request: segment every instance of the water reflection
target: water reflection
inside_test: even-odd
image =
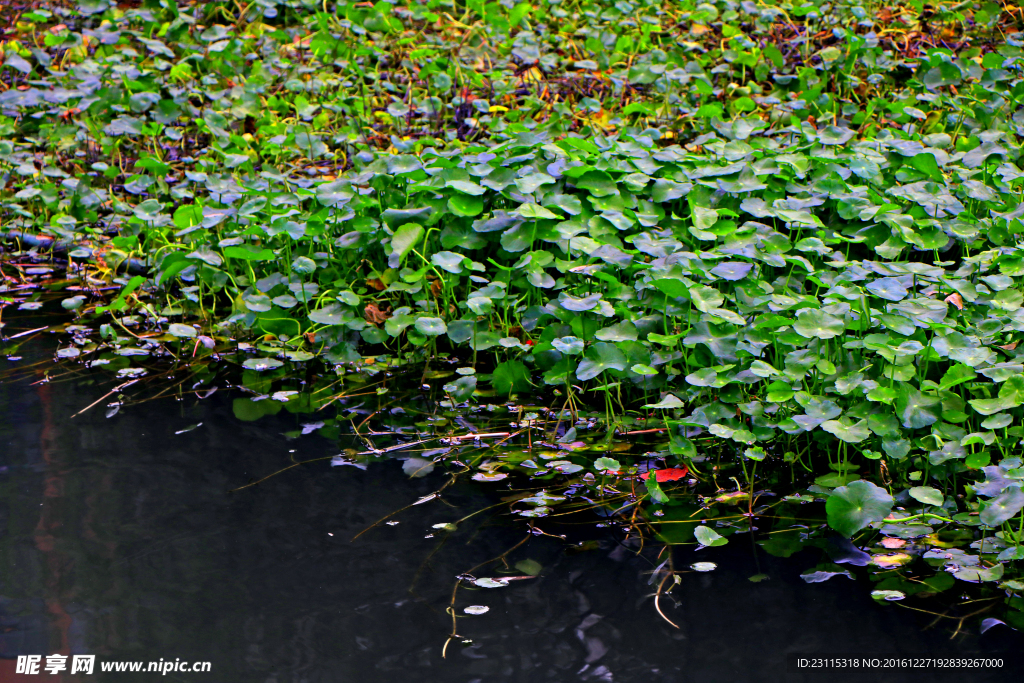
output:
[[[244,423],[234,416],[230,391],[220,391],[206,399],[165,400],[129,407],[106,419],[102,406],[68,419],[111,388],[85,381],[31,385],[29,381],[0,382],[0,658],[0,681],[10,680],[10,658],[18,654],[95,653],[102,660],[209,659],[215,672],[204,680],[285,683],[419,681],[464,683],[498,681],[746,681],[771,681],[854,680],[839,673],[822,676],[785,673],[786,652],[837,652],[951,655],[1020,650],[1019,636],[1002,627],[949,640],[948,629],[921,630],[929,622],[896,605],[876,606],[866,587],[842,577],[809,586],[799,573],[821,559],[804,552],[787,559],[758,556],[741,539],[714,550],[677,549],[676,566],[712,559],[720,568],[708,574],[690,574],[661,606],[679,630],[659,618],[652,607],[650,572],[659,560],[591,527],[560,527],[550,518],[538,524],[546,533],[571,535],[569,545],[551,537],[532,537],[507,557],[510,566],[529,559],[543,567],[539,577],[500,588],[459,589],[456,600],[458,614],[468,605],[488,606],[486,614],[458,619],[459,640],[440,658],[452,622],[446,613],[456,576],[518,544],[526,533],[522,520],[511,521],[500,511],[478,515],[451,534],[431,528],[492,504],[509,492],[510,482],[461,482],[447,489],[443,499],[415,506],[351,542],[368,524],[436,490],[448,476],[440,469],[413,479],[397,459],[362,469],[329,465],[339,446],[315,433],[288,439],[309,418],[283,413]],[[289,464],[292,459],[325,458],[236,493],[227,491]],[[1009,681],[1014,675],[1007,671],[954,676],[959,681]],[[856,680],[923,680],[912,672],[884,674]],[[170,674],[166,680],[200,680],[203,674]],[[761,572],[772,578],[756,585],[747,579]],[[493,566],[477,576],[501,576]]]

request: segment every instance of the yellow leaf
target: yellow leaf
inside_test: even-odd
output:
[[[884,568],[900,566],[907,564],[913,560],[912,556],[906,553],[892,553],[894,554],[876,555],[871,558],[871,562],[877,566]]]

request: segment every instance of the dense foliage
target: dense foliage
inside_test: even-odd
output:
[[[990,2],[942,7],[916,4],[557,2],[536,5],[491,2],[332,3],[257,1],[247,6],[150,2],[128,10],[91,0],[23,15],[3,45],[0,146],[5,236],[66,245],[82,289],[63,303],[82,317],[64,357],[137,352],[143,329],[157,342],[196,338],[222,350],[238,339],[260,354],[243,363],[253,371],[320,357],[340,367],[371,355],[472,358],[461,377],[443,385],[451,406],[473,400],[488,383],[499,394],[557,391],[569,402],[600,395],[609,428],[639,406],[662,413],[670,439],[660,454],[697,472],[709,443],[726,444],[742,463],[774,459],[813,470],[832,528],[848,536],[881,522],[897,502],[908,509],[890,533],[944,522],[997,531],[976,554],[939,561],[965,581],[999,581],[1007,562],[1023,559],[1020,443],[1024,437],[1024,270],[1021,150],[1021,13]],[[654,503],[670,500],[652,476],[645,489]],[[111,302],[95,288],[112,281],[122,290]],[[605,457],[600,472],[629,469]],[[695,540],[714,546],[709,526]]]

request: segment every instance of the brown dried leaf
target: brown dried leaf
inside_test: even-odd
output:
[[[387,319],[391,317],[390,307],[385,305],[384,309],[379,308],[375,303],[369,303],[364,310],[364,316],[368,323],[379,326],[384,323]]]
[[[366,284],[374,289],[378,291],[383,291],[387,289],[387,285],[383,281],[378,278],[366,279]]]
[[[963,301],[961,297],[958,293],[954,292],[945,298],[944,302],[953,304],[955,306],[960,310],[963,310]]]

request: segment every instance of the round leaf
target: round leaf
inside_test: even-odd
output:
[[[845,536],[851,536],[871,523],[880,521],[888,515],[893,505],[893,498],[883,489],[868,481],[858,480],[834,490],[826,502],[827,521],[830,527]]]
[[[800,310],[797,315],[797,321],[793,326],[796,332],[806,338],[830,339],[840,335],[846,330],[842,319],[828,314],[816,309],[805,309]]]
[[[909,489],[909,495],[916,500],[925,504],[935,506],[941,506],[944,500],[943,493],[932,487],[920,486]]]

